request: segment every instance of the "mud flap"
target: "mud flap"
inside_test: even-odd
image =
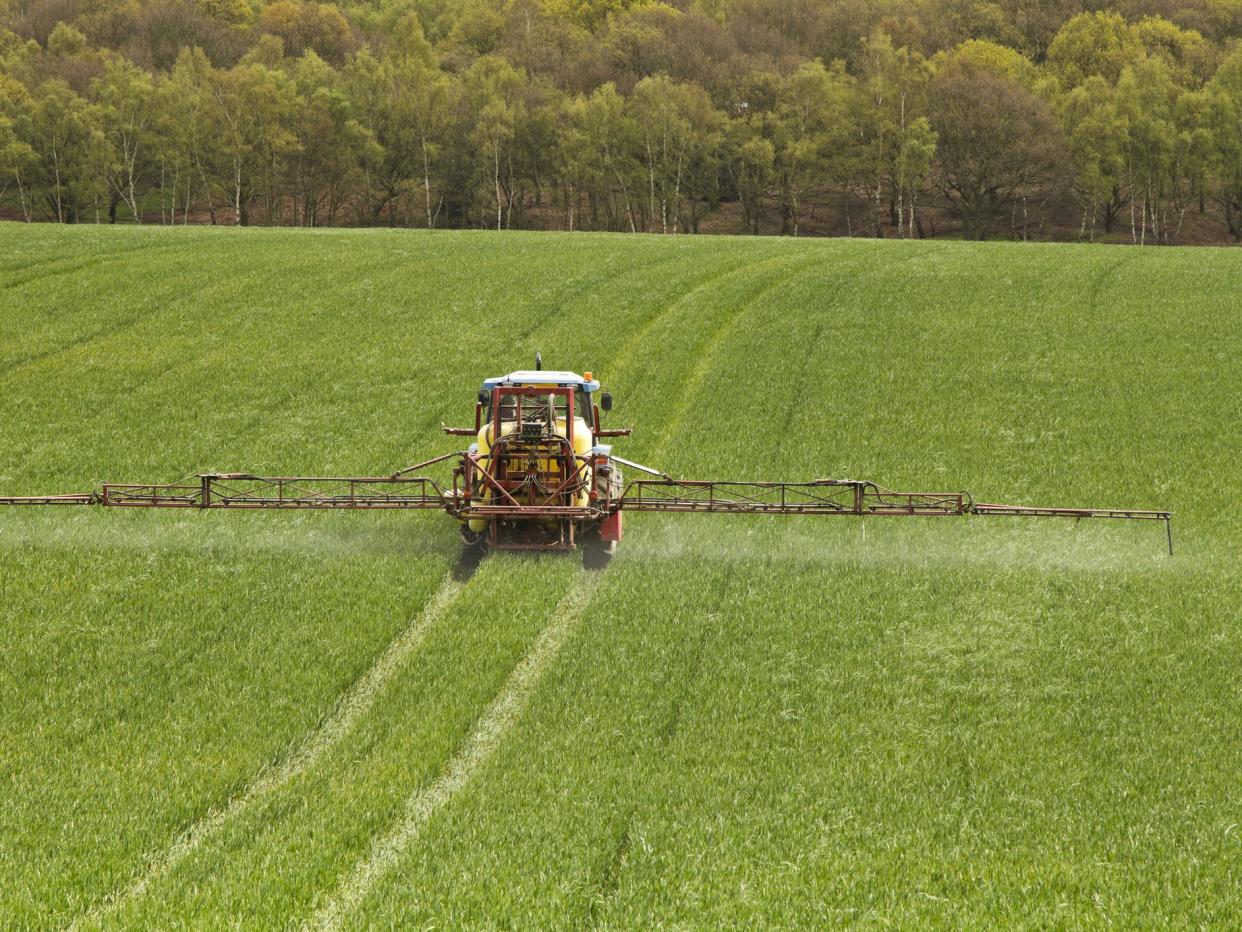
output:
[[[619,508],[600,523],[599,530],[600,539],[606,542],[619,542],[622,538],[623,531],[622,524],[622,512]]]

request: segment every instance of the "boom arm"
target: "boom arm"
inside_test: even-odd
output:
[[[801,515],[902,516],[961,516],[965,515],[1126,519],[1164,521],[1170,555],[1173,551],[1171,531],[1171,512],[1127,509],[1056,508],[976,503],[967,492],[900,492],[889,490],[868,481],[824,479],[808,482],[766,482],[700,481],[665,479],[639,479],[628,484],[616,506],[625,511]]]
[[[0,498],[0,505],[90,504],[118,507],[143,507],[217,509],[445,509],[451,506],[454,495],[427,477],[261,477],[239,473],[205,474],[194,477],[196,481],[167,484],[104,484],[99,492],[67,495]]]
[[[425,467],[463,454],[454,452],[381,477],[262,477],[244,473],[210,473],[172,484],[104,484],[98,492],[62,495],[0,497],[0,505],[96,505],[120,507],[275,510],[406,509],[443,510],[458,518],[570,517],[581,520],[605,518],[619,511],[683,513],[882,516],[996,516],[1094,518],[1164,521],[1170,555],[1172,551],[1171,512],[1127,509],[1052,508],[975,502],[967,492],[897,492],[868,481],[827,479],[804,482],[756,482],[677,480],[657,471],[615,456],[611,459],[658,477],[631,481],[617,498],[608,497],[606,486],[588,506],[571,508],[473,502],[456,481],[463,467],[458,467],[452,487],[446,487],[427,477],[408,475]]]

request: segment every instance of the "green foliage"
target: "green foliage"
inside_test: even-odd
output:
[[[87,40],[83,33],[64,22],[59,22],[52,31],[47,43],[48,54],[59,57],[69,57],[81,54],[87,48]]]
[[[1161,17],[1145,17],[1135,25],[1135,34],[1149,56],[1160,58],[1169,69],[1174,80],[1183,86],[1194,87],[1201,86],[1211,75],[1216,65],[1216,50],[1196,31],[1182,29]]]
[[[1219,180],[1215,195],[1223,209],[1229,230],[1235,241],[1242,240],[1242,125],[1242,49],[1237,49],[1224,60],[1207,88],[1207,125],[1213,141],[1215,177]]]
[[[25,179],[29,168],[37,162],[37,153],[26,140],[33,137],[33,104],[23,85],[0,74],[0,173],[7,181],[10,177],[17,185],[23,218],[30,218]]]
[[[1072,87],[1092,76],[1099,76],[1112,83],[1116,83],[1123,69],[1140,58],[1142,46],[1134,30],[1121,15],[1114,12],[1099,11],[1092,13],[1082,13],[1069,20],[1056,35],[1048,50],[1048,63],[1061,78],[1065,86]]]
[[[905,48],[895,48],[887,33],[877,30],[863,42],[864,55],[859,82],[860,94],[855,98],[856,115],[854,120],[858,143],[852,167],[854,181],[870,208],[872,230],[876,236],[881,236],[886,214],[899,232],[908,234],[915,221],[916,199],[926,177],[926,159],[932,153],[936,138],[927,119],[930,66],[922,56]]]
[[[901,8],[853,0],[734,0],[708,3],[636,0],[93,0],[75,12],[21,1],[0,33],[0,73],[23,86],[35,112],[44,96],[59,98],[63,86],[84,103],[48,100],[76,128],[69,149],[53,155],[48,113],[43,120],[5,118],[0,215],[31,220],[867,234],[875,237],[978,235],[964,226],[960,203],[943,192],[945,147],[955,143],[932,128],[951,122],[927,91],[933,75],[991,75],[1047,103],[1062,130],[1050,137],[1075,174],[1023,189],[1023,219],[991,223],[992,233],[1013,238],[1112,235],[1132,209],[1134,243],[1148,241],[1149,215],[1155,215],[1160,244],[1180,240],[1189,216],[1194,240],[1217,237],[1207,205],[1219,205],[1226,231],[1235,236],[1230,145],[1221,120],[1231,106],[1221,85],[1205,91],[1242,32],[1242,0],[1186,0],[1187,5],[1130,4],[1082,13],[1077,6],[915,0]],[[1161,90],[1102,99],[1126,75],[1152,74]],[[954,132],[987,135],[980,114],[964,113]],[[1164,152],[1160,171],[1137,168],[1136,151]],[[1010,140],[1013,151],[1031,150],[1040,140]],[[193,81],[177,63],[191,55]]]
[[[275,0],[263,8],[259,21],[260,28],[263,32],[280,37],[288,54],[296,57],[309,49],[339,66],[353,46],[353,37],[349,24],[335,5],[295,0]]]
[[[551,16],[568,18],[592,30],[597,29],[611,17],[632,8],[652,5],[659,0],[540,0],[540,7]]]
[[[649,232],[678,232],[682,223],[681,202],[690,176],[703,162],[712,158],[719,142],[722,129],[720,117],[704,90],[699,85],[675,82],[665,74],[645,78],[636,85],[627,107],[635,130],[639,160],[646,180]]]
[[[774,154],[773,166],[779,180],[778,197],[793,235],[797,235],[805,201],[816,189],[848,177],[848,168],[841,163],[841,157],[849,148],[849,130],[848,111],[853,85],[840,63],[830,71],[818,60],[800,66],[781,86],[772,119]],[[752,166],[759,166],[767,153],[751,149]]]
[[[1025,88],[990,72],[953,69],[938,74],[932,87],[934,128],[940,141],[936,185],[961,220],[966,236],[986,240],[1007,212],[1021,211],[1025,228],[1029,199],[1061,182],[1066,176],[1065,148],[1060,129],[1045,102]]]
[[[254,12],[248,0],[200,0],[201,7],[208,16],[227,25],[235,27],[243,27],[249,24],[254,18]]]
[[[1097,220],[1102,220],[1106,232],[1111,232],[1121,211],[1130,200],[1130,176],[1127,170],[1126,121],[1117,109],[1116,90],[1098,74],[1076,87],[1060,101],[1060,120],[1066,131],[1069,150],[1074,163],[1075,194],[1083,209],[1082,236],[1094,236]]]
[[[949,50],[939,53],[933,63],[937,72],[958,69],[969,71],[985,71],[1029,87],[1036,83],[1038,72],[1033,63],[1018,51],[988,40],[969,40]]]

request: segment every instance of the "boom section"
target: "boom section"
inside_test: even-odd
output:
[[[895,492],[866,481],[828,479],[806,482],[768,482],[700,481],[665,479],[644,479],[630,482],[617,505],[625,511],[765,514],[953,516],[968,513],[969,497],[965,492]]]
[[[324,510],[353,509],[451,509],[454,496],[426,477],[265,477],[235,473],[199,475],[195,483],[153,484],[104,484],[97,498],[99,505],[133,507],[272,510],[279,509]]]

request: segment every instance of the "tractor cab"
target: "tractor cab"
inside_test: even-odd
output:
[[[589,441],[600,428],[596,400],[601,384],[588,372],[583,375],[565,371],[522,370],[486,380],[480,390],[478,425],[481,443],[485,438],[490,443],[496,437],[515,432],[532,441],[544,435],[558,435],[574,443],[576,433]],[[610,407],[608,393],[603,393],[605,408]]]

